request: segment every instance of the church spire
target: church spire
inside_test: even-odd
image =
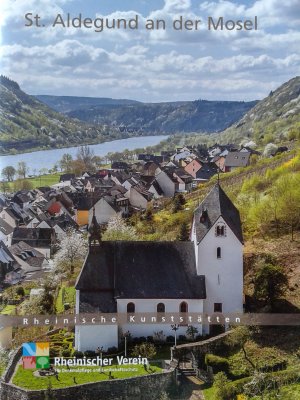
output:
[[[101,228],[99,224],[95,215],[95,206],[93,209],[93,216],[91,222],[91,223],[88,229],[89,235],[89,247],[97,245],[96,244],[97,241],[100,246],[101,242]]]

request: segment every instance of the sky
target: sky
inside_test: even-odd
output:
[[[189,0],[0,0],[1,43],[0,52],[0,72],[18,82],[25,92],[35,94],[122,98],[153,102],[204,99],[211,100],[249,100],[262,99],[283,83],[300,73],[300,9],[299,0],[253,0],[233,1],[219,0],[211,1]],[[51,26],[58,13],[66,17],[67,13],[74,17],[81,13],[84,18],[106,18],[110,21],[114,18],[132,18],[138,15],[139,30],[104,30],[100,32],[85,28],[80,29],[56,27]],[[216,19],[221,16],[226,20],[252,19],[257,15],[259,29],[255,31],[208,31],[206,21],[209,16]],[[198,31],[175,31],[172,27],[172,22],[181,16],[186,19],[203,21]],[[25,27],[25,13],[39,14],[45,27]],[[144,26],[147,19],[161,19],[166,21],[166,30],[146,30]]]

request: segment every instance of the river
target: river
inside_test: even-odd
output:
[[[14,155],[0,156],[0,171],[7,166],[17,167],[18,162],[24,161],[29,169],[29,173],[37,172],[44,168],[51,169],[56,164],[57,164],[62,157],[62,155],[66,153],[70,154],[75,158],[79,147],[68,147],[70,148],[65,148],[32,152]],[[94,152],[95,156],[104,156],[110,152],[123,152],[125,149],[132,150],[139,148],[156,145],[167,138],[168,136],[159,135],[161,136],[150,136],[136,137],[106,142],[100,144],[88,145]]]

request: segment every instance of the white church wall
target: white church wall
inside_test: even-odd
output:
[[[197,271],[199,275],[205,275],[206,289],[207,298],[204,302],[204,312],[210,314],[214,313],[214,303],[222,303],[222,313],[228,313],[243,312],[243,246],[221,216],[216,223],[202,240],[198,246],[198,260]],[[215,236],[215,225],[221,222],[226,224],[226,236]],[[217,248],[221,247],[221,258],[217,258]]]
[[[131,302],[135,304],[135,313],[151,313],[151,316],[157,316],[157,305],[162,302],[165,306],[165,313],[174,313],[174,316],[179,313],[179,307],[182,302],[186,302],[188,305],[188,313],[196,313],[201,314],[203,311],[203,300],[187,299],[118,299],[117,301],[119,313],[127,313],[127,304]],[[171,324],[159,323],[153,323],[149,324],[143,323],[136,324],[132,323],[128,323],[121,326],[122,331],[125,332],[129,331],[133,337],[152,336],[154,332],[163,331],[163,334],[167,336],[170,335],[174,336],[174,332],[171,328]],[[177,335],[186,335],[187,326],[180,326]],[[202,325],[195,323],[189,323],[198,328],[198,334],[202,334]]]
[[[87,326],[75,326],[75,349],[83,352],[89,350],[95,351],[99,347],[103,347],[104,352],[110,347],[118,347],[118,325],[89,325]]]

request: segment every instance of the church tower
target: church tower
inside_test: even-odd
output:
[[[195,253],[198,275],[205,275],[206,291],[206,299],[204,302],[204,312],[210,315],[216,312],[230,313],[243,312],[243,237],[239,212],[218,183],[212,189],[203,201],[197,208],[194,213],[191,235],[191,239],[194,244]]]

